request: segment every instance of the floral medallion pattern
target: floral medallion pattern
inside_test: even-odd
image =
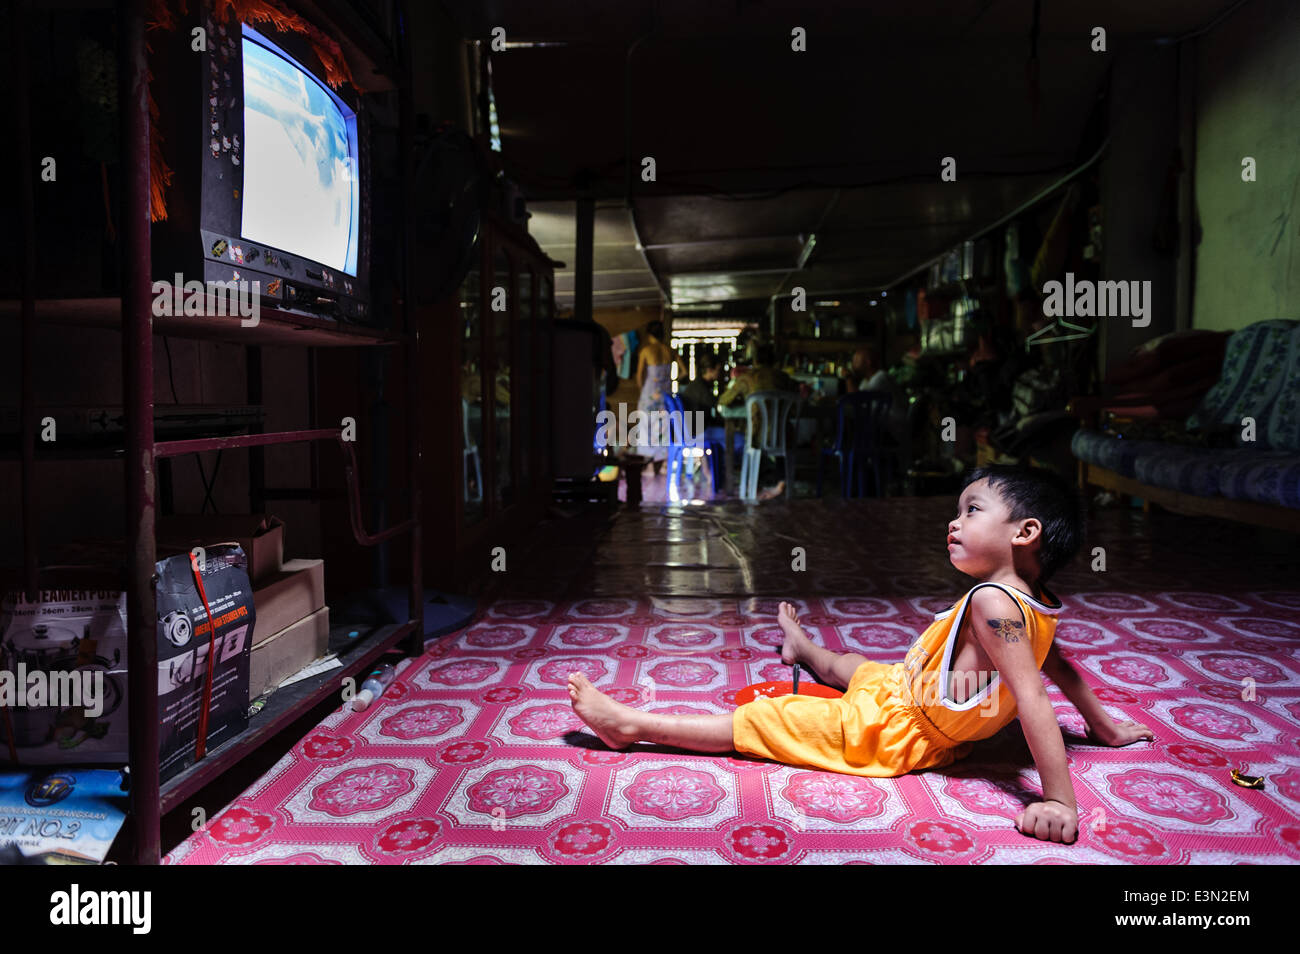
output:
[[[1244,589],[1162,589],[1154,566],[1127,592],[1115,578],[1067,568],[1056,590],[1066,602],[1055,637],[1112,718],[1144,723],[1156,738],[1114,750],[1085,740],[1083,717],[1050,680],[1047,689],[1062,729],[1080,811],[1080,840],[1068,848],[1027,838],[1014,829],[1014,818],[1041,795],[1041,781],[1016,726],[976,744],[967,758],[942,770],[897,778],[863,778],[782,765],[733,753],[703,754],[641,743],[612,751],[576,716],[566,690],[569,672],[582,672],[615,701],[654,714],[704,716],[734,711],[736,690],[761,681],[788,682],[792,675],[776,654],[785,636],[775,622],[776,606],[793,595],[778,588],[749,596],[625,596],[613,587],[566,599],[551,591],[488,602],[474,624],[429,644],[363,714],[342,706],[328,713],[233,803],[165,857],[166,864],[845,864],[1075,864],[1300,863],[1300,592],[1274,581]],[[846,588],[831,597],[799,595],[800,622],[817,645],[891,665],[959,595],[938,568],[909,558],[859,552],[839,567],[814,570],[805,580],[811,592],[827,581]],[[1234,768],[1266,778],[1262,791],[1236,787],[1228,774]]]

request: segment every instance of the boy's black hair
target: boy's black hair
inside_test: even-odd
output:
[[[773,367],[776,363],[776,354],[775,347],[769,343],[762,343],[755,350],[755,365],[762,367]]]
[[[647,325],[645,330],[648,335],[663,341],[665,332],[663,322],[657,319],[652,321]]]
[[[1014,521],[1033,517],[1043,525],[1038,557],[1040,566],[1039,582],[1045,582],[1072,559],[1082,544],[1083,534],[1083,511],[1075,488],[1058,473],[1044,468],[1001,464],[990,464],[971,471],[963,481],[962,491],[971,484],[986,478],[1008,507],[1010,519]]]

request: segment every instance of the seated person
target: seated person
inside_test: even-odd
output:
[[[866,345],[855,352],[852,363],[853,367],[847,382],[847,391],[853,393],[883,391],[891,394],[893,398],[886,426],[888,436],[894,445],[905,448],[910,442],[910,433],[908,423],[908,397],[880,365],[878,354],[874,346]]]
[[[764,343],[755,348],[754,366],[751,371],[737,377],[718,399],[718,406],[725,407],[744,403],[749,395],[761,391],[776,390],[787,391],[797,394],[799,390],[798,384],[776,365],[775,350],[771,344]],[[785,492],[783,479],[777,486],[760,494],[764,500]],[[760,411],[756,408],[751,413],[751,419],[756,432],[761,426]],[[765,454],[762,462],[765,466],[768,462]]]
[[[1080,672],[1054,642],[1063,602],[1044,585],[1058,570],[1070,564],[1083,541],[1083,519],[1071,484],[1051,471],[993,466],[978,469],[969,476],[946,527],[948,561],[974,584],[920,634],[902,662],[883,662],[852,653],[837,653],[817,645],[800,625],[792,605],[781,602],[776,620],[784,633],[781,662],[806,666],[845,694],[838,698],[797,695],[761,697],[724,714],[669,714],[633,709],[600,692],[581,671],[569,674],[568,689],[574,712],[609,749],[623,749],[643,741],[703,753],[739,753],[802,768],[869,778],[887,778],[946,767],[970,756],[975,745],[1017,720],[1038,774],[1040,793],[1014,817],[1014,826],[1027,837],[1064,844],[1075,843],[1081,823],[1065,740],[1042,674],[1056,684],[1084,721],[1090,743],[1117,748],[1155,739],[1151,728],[1132,719],[1114,719]],[[975,768],[971,778],[984,777],[988,764]]]
[[[722,362],[716,355],[710,354],[703,359],[700,375],[684,386],[679,392],[679,397],[686,412],[691,413],[699,411],[703,413],[706,426],[716,423],[717,416],[714,386],[721,376]]]
[[[794,392],[799,390],[797,383],[776,366],[775,350],[771,344],[762,344],[755,349],[754,367],[748,372],[737,376],[718,399],[717,404],[721,407],[728,407],[745,401],[749,394],[766,390],[784,390]]]

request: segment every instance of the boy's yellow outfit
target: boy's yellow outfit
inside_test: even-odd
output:
[[[961,704],[948,696],[951,667],[960,631],[973,593],[982,586],[996,586],[1015,599],[1024,614],[1025,630],[1040,672],[1051,645],[1062,604],[1046,587],[1042,587],[1047,603],[1006,584],[987,582],[976,585],[949,609],[939,613],[910,649],[904,662],[891,665],[867,660],[856,670],[842,698],[834,699],[808,696],[760,697],[734,711],[733,741],[736,751],[792,765],[869,777],[895,777],[914,771],[945,766],[969,754],[972,742],[992,736],[1017,716],[1014,696],[997,675],[983,689]]]

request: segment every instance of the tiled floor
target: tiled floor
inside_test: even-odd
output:
[[[949,566],[943,542],[951,498],[642,507],[622,514],[597,538],[582,521],[553,521],[500,583],[479,620],[408,664],[383,700],[365,713],[334,712],[216,820],[169,855],[169,863],[435,863],[451,861],[550,863],[839,863],[846,862],[1293,863],[1300,859],[1300,607],[1295,538],[1204,518],[1113,509],[1091,515],[1085,553],[1049,585],[1065,601],[1057,638],[1115,717],[1142,720],[1157,738],[1117,750],[1086,744],[1080,715],[1048,684],[1065,736],[1082,823],[1079,841],[1068,847],[1033,841],[1015,831],[1011,820],[1041,789],[1017,722],[947,769],[894,779],[861,779],[742,758],[706,756],[650,746],[607,752],[572,714],[563,682],[577,668],[622,701],[665,712],[730,712],[735,689],[787,673],[777,657],[776,602],[794,601],[815,638],[832,648],[897,662],[934,613],[948,607],[972,582]],[[1238,787],[1228,776],[1233,766],[1268,779],[1262,791]]]

